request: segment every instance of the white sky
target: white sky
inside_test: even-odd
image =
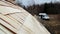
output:
[[[40,5],[46,3],[50,3],[52,1],[53,3],[56,2],[60,2],[60,0],[20,0],[16,0],[16,3],[18,3],[26,7],[28,6],[35,5],[33,4],[38,5],[36,4]]]
[[[52,3],[56,2],[60,2],[60,0],[34,0],[35,2],[35,4],[39,4],[40,6],[40,4],[49,3],[52,1]]]

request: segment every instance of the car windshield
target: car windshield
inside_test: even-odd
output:
[[[48,15],[44,15],[41,17],[48,17]]]

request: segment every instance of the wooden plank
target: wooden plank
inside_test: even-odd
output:
[[[0,5],[9,6],[17,9],[22,9],[22,8],[9,2],[5,1],[0,1],[1,2]],[[19,8],[17,8],[17,7],[18,7]]]
[[[0,29],[0,34],[7,34],[5,32]]]
[[[19,30],[20,27],[18,23],[20,23],[15,21],[14,21],[9,18],[6,16],[0,14],[0,18],[1,18],[13,27],[18,30]],[[18,28],[17,29],[17,27],[18,27]]]
[[[16,33],[17,31],[17,30],[8,24],[2,20],[0,18],[0,24],[2,24],[6,27],[12,31]]]
[[[0,1],[0,2],[4,2],[0,4],[2,5],[9,6],[15,8],[27,13],[28,15],[29,13],[25,11],[27,10],[25,10],[19,6],[17,5],[15,5],[6,1]],[[9,5],[5,5],[5,3],[7,4]],[[18,7],[19,8],[17,8],[17,7]]]
[[[16,13],[14,14],[10,15],[12,14],[7,15],[10,16],[22,23],[23,23],[25,19],[25,18],[28,16],[23,13]]]
[[[0,13],[5,14],[14,13],[18,13],[22,11],[20,10],[9,7],[4,6],[0,6]],[[4,9],[4,10],[3,11],[3,9]]]
[[[18,15],[13,14],[11,15],[6,15],[9,16],[13,18],[19,22],[20,24],[24,22],[24,20],[20,17],[16,16]]]
[[[0,5],[9,5],[5,3],[6,2],[0,1]]]
[[[5,34],[14,34],[5,28],[0,24],[0,34],[4,33]],[[1,33],[1,31],[2,31],[2,32]]]

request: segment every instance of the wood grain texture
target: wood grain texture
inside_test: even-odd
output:
[[[6,5],[2,7],[2,6],[0,6],[1,7],[0,9],[0,24],[1,24],[7,28],[17,34],[50,34],[50,32],[30,14],[28,12],[23,9],[21,7],[19,9],[18,6],[16,6],[12,4],[10,6],[9,5]],[[9,7],[13,8],[13,9],[10,9]],[[21,11],[21,12],[18,12],[18,11]],[[10,10],[12,11],[10,12]],[[1,9],[2,8],[2,10]],[[6,10],[4,11],[4,10]],[[17,11],[15,12],[15,11]],[[0,31],[2,31],[0,30]],[[4,5],[4,4],[3,4]],[[8,6],[8,7],[7,6]],[[4,7],[4,8],[3,8]],[[7,7],[7,8],[6,7]],[[9,10],[8,10],[9,9]],[[2,11],[2,12],[1,11]],[[1,27],[2,28],[2,27]],[[4,30],[5,31],[5,30]],[[3,33],[3,32],[2,33]]]

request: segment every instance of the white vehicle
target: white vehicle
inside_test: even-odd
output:
[[[45,13],[39,13],[39,15],[41,18],[42,19],[49,20],[51,18]]]

